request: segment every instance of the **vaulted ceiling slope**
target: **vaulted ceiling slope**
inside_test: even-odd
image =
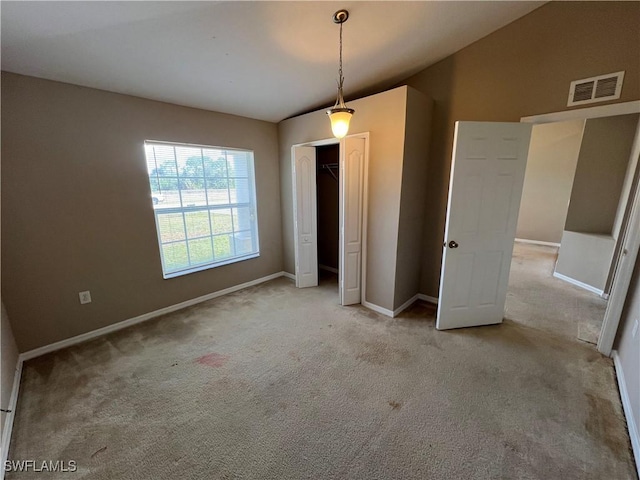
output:
[[[1,5],[2,70],[177,104],[275,122],[299,113],[332,104],[335,97],[339,28],[332,21],[333,12],[346,7],[352,13],[344,28],[344,56],[345,96],[388,87],[526,14],[544,3],[515,1],[439,2],[336,2],[312,1],[290,2],[13,2],[3,1]]]

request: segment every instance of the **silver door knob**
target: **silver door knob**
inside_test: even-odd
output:
[[[454,249],[454,248],[458,248],[458,243],[454,241],[450,241],[448,245],[450,249],[451,248]]]

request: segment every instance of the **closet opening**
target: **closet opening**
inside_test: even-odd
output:
[[[337,273],[340,305],[360,304],[365,290],[367,203],[368,153],[369,133],[365,132],[344,137],[339,143],[334,138],[292,146],[295,267],[295,281],[298,288],[316,287],[319,283],[319,264],[336,270],[323,269],[322,272]],[[322,231],[324,250],[320,258],[318,233],[319,227]],[[333,146],[334,153],[328,153],[319,147]],[[317,158],[318,151],[325,158],[319,166]],[[324,191],[317,193],[319,180]],[[317,203],[320,197],[322,203],[318,209]],[[337,210],[335,207],[337,187]],[[336,259],[336,237],[338,242]]]
[[[317,170],[316,179],[318,254],[318,262],[319,284],[324,285],[334,285],[338,288],[339,268],[339,196],[340,174],[339,162],[340,148],[339,144],[316,146],[316,164]]]

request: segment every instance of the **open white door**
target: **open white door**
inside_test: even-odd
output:
[[[365,138],[359,137],[347,137],[342,141],[340,163],[341,168],[340,181],[340,257],[339,280],[340,301],[342,305],[349,305],[361,303],[362,282],[363,204],[365,157]]]
[[[312,147],[297,146],[293,148],[293,156],[294,214],[295,220],[294,224],[296,269],[296,287],[301,288],[318,286],[317,240],[316,181],[316,148]]]
[[[501,323],[503,319],[511,259],[522,192],[532,125],[521,123],[456,122],[446,222],[445,236],[436,326],[439,330]]]

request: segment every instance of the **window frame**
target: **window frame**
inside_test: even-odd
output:
[[[143,146],[147,171],[147,182],[150,192],[149,199],[153,197],[152,180],[158,181],[162,178],[175,178],[170,176],[164,177],[156,173],[153,177],[149,171],[147,153],[147,147],[159,146],[172,147],[177,168],[175,177],[178,181],[178,194],[180,198],[180,206],[164,208],[158,208],[152,203],[155,225],[163,278],[168,279],[260,257],[259,224],[257,202],[257,192],[255,170],[255,151],[250,149],[153,140],[145,140]],[[182,147],[200,149],[200,154],[204,161],[204,150],[219,150],[225,152],[225,165],[226,174],[224,178],[227,183],[228,197],[229,203],[213,205],[209,205],[209,194],[206,181],[210,179],[205,174],[203,163],[203,176],[181,176],[179,172],[178,157],[176,149]],[[249,155],[247,166],[248,202],[237,202],[231,203],[231,188],[228,180],[246,178],[229,176],[229,164],[226,152],[240,152]],[[214,237],[232,236],[233,250],[235,251],[235,235],[244,232],[250,232],[252,240],[255,244],[256,250],[250,253],[232,256],[216,261],[213,241]],[[180,189],[180,178],[192,178],[205,180],[205,205],[183,206],[183,193],[189,189]],[[159,214],[181,214],[183,223],[184,239],[166,242],[162,241]],[[185,243],[189,265],[172,271],[168,271],[165,260],[163,246],[181,242]],[[206,239],[211,239],[214,260],[206,263],[191,264],[191,259],[189,251],[189,240]],[[209,234],[189,239],[185,213],[206,212],[209,217]],[[227,210],[231,212],[232,231],[218,234],[214,234],[211,214],[216,210]],[[250,228],[236,232],[233,218],[235,210],[248,207],[253,218],[250,222]],[[157,161],[154,157],[155,169],[159,168]]]

